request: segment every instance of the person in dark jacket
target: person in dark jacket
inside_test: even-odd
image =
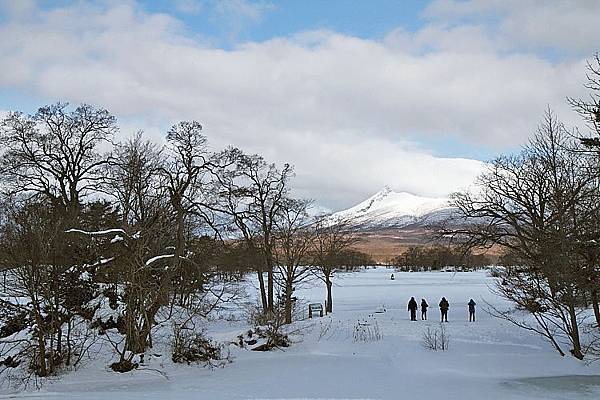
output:
[[[440,300],[439,306],[441,314],[441,322],[448,322],[447,315],[448,315],[449,303],[445,298],[446,297],[442,297],[441,302]]]
[[[411,297],[411,298],[408,304],[408,311],[410,311],[410,315],[411,321],[417,321],[416,314],[416,310],[417,312],[418,305],[414,297]]]
[[[470,322],[474,322],[475,320],[475,308],[476,304],[473,299],[470,299],[469,304],[468,302],[469,316],[469,320]]]
[[[422,299],[421,304],[421,319],[423,320],[427,320],[427,310],[429,306],[425,299]]]

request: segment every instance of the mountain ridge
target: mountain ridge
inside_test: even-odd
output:
[[[332,218],[348,220],[351,225],[362,230],[372,230],[393,228],[398,229],[409,227],[424,227],[429,224],[440,221],[447,218],[455,208],[451,206],[448,198],[442,198],[418,196],[407,192],[396,192],[386,185],[384,188],[365,200],[350,208],[332,214]]]

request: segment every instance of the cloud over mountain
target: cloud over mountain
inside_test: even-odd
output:
[[[523,32],[515,27],[517,14],[469,3],[458,16],[449,12],[445,2],[435,2],[426,10],[427,23],[415,32],[398,29],[381,38],[360,38],[327,30],[305,32],[258,42],[244,42],[227,49],[212,45],[210,38],[191,33],[181,21],[169,14],[149,12],[135,3],[75,3],[67,7],[43,9],[32,4],[27,13],[14,8],[0,25],[0,88],[32,93],[32,98],[87,102],[106,107],[118,115],[125,127],[123,137],[142,127],[158,138],[168,125],[183,118],[200,120],[214,148],[233,144],[278,162],[295,164],[297,193],[334,209],[350,206],[389,182],[394,189],[429,196],[442,196],[471,182],[481,169],[480,161],[457,156],[467,147],[486,149],[488,153],[510,149],[523,142],[536,125],[540,115],[550,103],[569,124],[577,121],[564,102],[565,95],[579,95],[584,74],[584,56],[555,60],[533,51],[523,51],[510,42],[512,35],[529,35],[528,47],[536,47],[535,32]],[[483,13],[498,13],[504,22],[493,30],[473,22],[457,27],[456,18],[473,18]],[[500,41],[494,39],[493,32],[504,32]],[[578,32],[590,25],[584,18]]]

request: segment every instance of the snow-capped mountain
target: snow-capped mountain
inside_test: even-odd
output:
[[[451,215],[454,209],[450,206],[448,198],[435,198],[423,197],[404,192],[395,192],[387,186],[379,192],[353,207],[333,214],[332,219],[346,219],[351,220],[353,225],[365,229],[398,228],[402,228],[415,225],[424,227],[430,224],[441,221]]]

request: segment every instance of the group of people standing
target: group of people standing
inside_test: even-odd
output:
[[[449,304],[448,300],[444,296],[439,303],[439,307],[441,315],[441,322],[448,322],[448,316]],[[417,316],[418,304],[414,297],[411,298],[408,304],[408,310],[410,314],[411,321],[417,321]],[[475,321],[475,308],[476,304],[474,300],[470,299],[471,300],[468,302],[469,318],[470,323]],[[421,320],[427,320],[427,313],[429,306],[426,300],[422,298],[420,307],[421,309]]]

